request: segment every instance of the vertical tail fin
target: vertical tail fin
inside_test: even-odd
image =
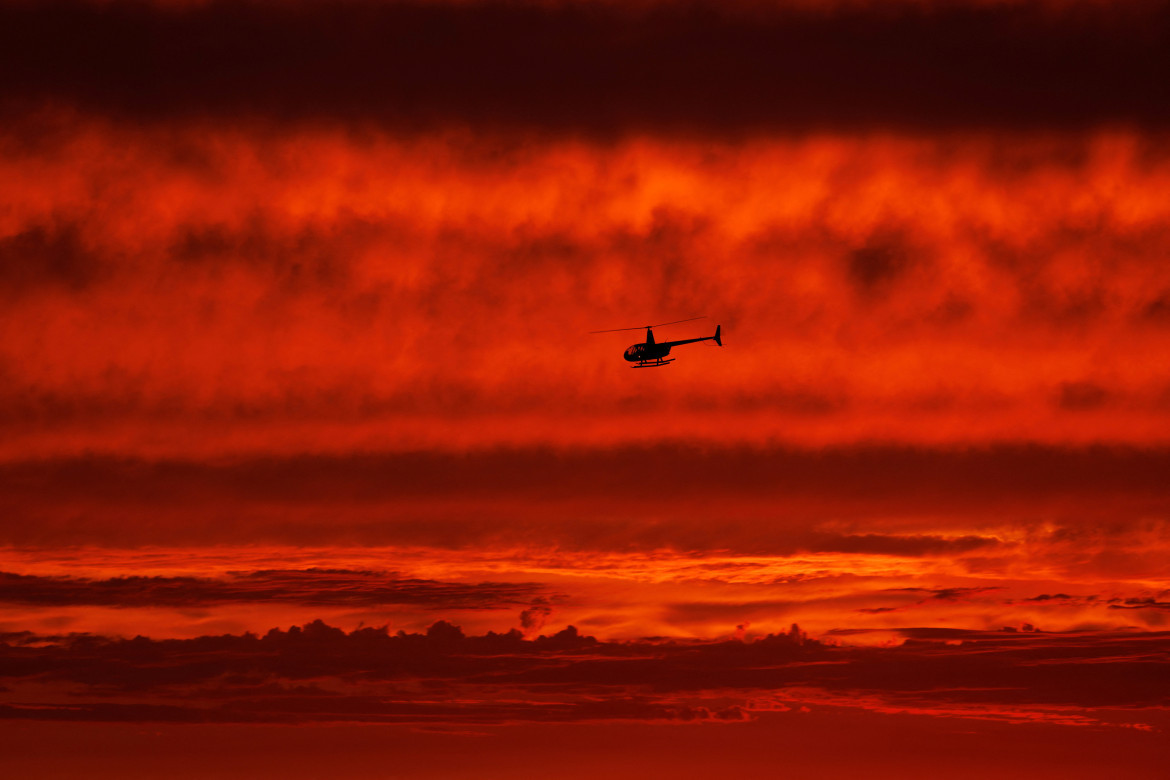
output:
[[[717,345],[722,346],[721,335],[721,325],[717,327],[715,333],[713,337]]]

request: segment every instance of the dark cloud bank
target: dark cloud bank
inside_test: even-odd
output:
[[[695,3],[652,4],[633,11],[616,4],[390,3],[294,4],[218,3],[182,10],[164,10],[137,3],[88,4],[64,2],[0,8],[0,90],[9,108],[49,101],[139,117],[256,114],[283,119],[369,119],[406,128],[453,122],[602,132],[634,130],[724,131],[824,127],[1071,126],[1123,122],[1163,125],[1170,117],[1163,86],[1170,72],[1170,5],[1155,2],[1120,10],[1103,3],[1056,13],[1041,3],[839,8],[832,11],[753,6],[750,10]]]
[[[385,629],[358,629],[348,634],[318,621],[285,631],[273,629],[264,636],[208,636],[190,640],[112,639],[88,635],[44,637],[18,633],[0,636],[0,674],[7,691],[1,717],[61,720],[208,722],[293,722],[324,721],[501,723],[518,721],[645,720],[742,720],[783,700],[840,701],[845,697],[876,697],[874,707],[905,707],[977,715],[979,708],[1065,708],[1065,715],[1101,708],[1165,709],[1170,703],[1170,634],[1140,632],[1056,634],[906,628],[904,643],[896,647],[835,647],[807,637],[799,629],[750,641],[664,641],[602,642],[569,629],[528,641],[517,631],[466,637],[458,627],[440,620],[424,634],[391,634]],[[74,694],[66,707],[22,698],[22,686],[29,682],[63,684]]]

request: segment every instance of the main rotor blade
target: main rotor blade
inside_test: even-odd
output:
[[[659,327],[667,325],[675,324],[708,318],[705,316],[699,316],[682,320],[669,322],[646,326],[647,327]]]
[[[650,328],[682,323],[707,318],[706,316],[700,316],[682,320],[655,324],[625,328],[594,331],[588,332],[591,334],[636,330],[640,330]]]

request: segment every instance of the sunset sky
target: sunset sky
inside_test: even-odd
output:
[[[1154,778],[1170,760],[1170,1],[1150,0],[495,0],[0,0],[0,768],[13,777],[710,777]],[[657,339],[723,338],[677,348],[669,367],[632,371],[621,352],[646,334],[592,332],[703,316],[654,331]]]

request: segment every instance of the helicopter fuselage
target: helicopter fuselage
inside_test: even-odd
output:
[[[671,344],[667,343],[640,343],[631,346],[624,352],[623,356],[626,361],[633,362],[640,362],[654,360],[660,360],[670,353]]]

